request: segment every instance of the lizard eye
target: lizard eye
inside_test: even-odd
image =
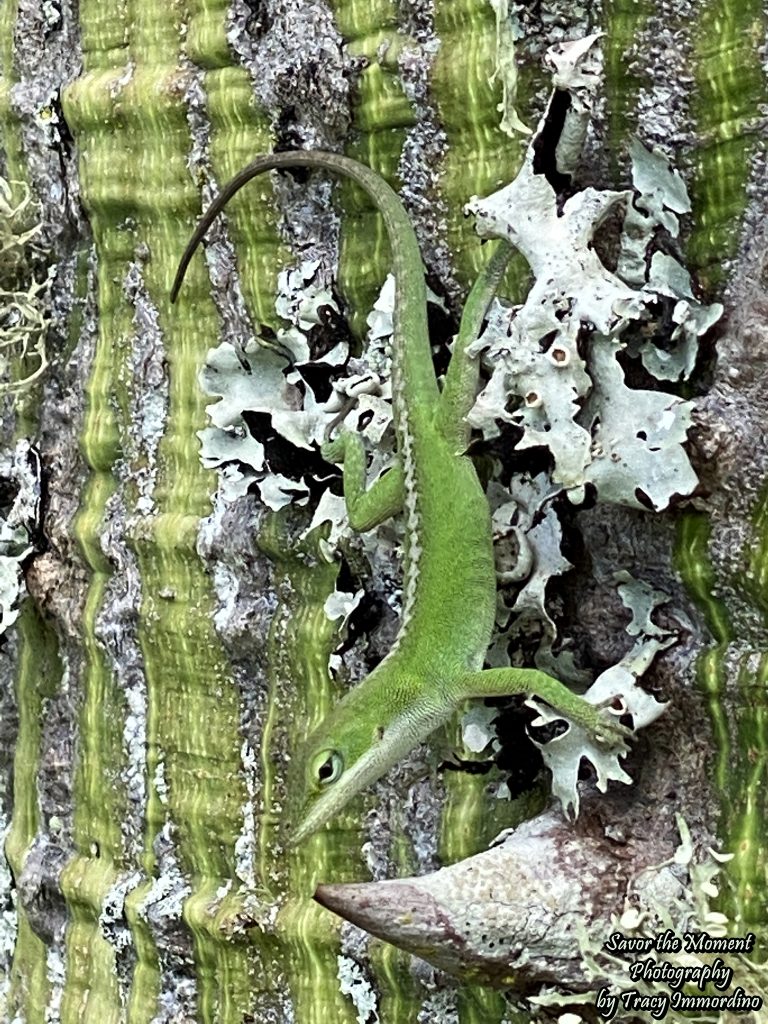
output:
[[[318,757],[315,763],[316,765],[314,772],[316,780],[319,784],[324,786],[337,781],[343,772],[344,764],[342,755],[338,751],[333,750],[329,751],[323,751]]]

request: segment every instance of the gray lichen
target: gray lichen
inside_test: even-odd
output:
[[[230,46],[250,75],[254,94],[262,110],[270,111],[278,129],[284,111],[290,108],[294,144],[302,143],[307,148],[327,148],[329,141],[346,133],[349,125],[349,78],[357,66],[346,50],[328,5],[320,0],[298,5],[288,0],[266,0],[254,14],[252,6],[242,0],[235,0],[230,9],[230,21],[227,34]]]
[[[596,486],[599,500],[660,510],[676,495],[690,494],[698,481],[682,446],[691,423],[691,406],[674,395],[628,386],[619,355],[634,348],[621,339],[668,299],[676,300],[671,315],[677,325],[664,349],[636,339],[634,347],[647,370],[663,380],[687,378],[694,367],[697,342],[722,313],[722,306],[701,307],[695,300],[687,272],[677,260],[656,252],[646,267],[646,257],[658,227],[676,237],[679,213],[690,209],[684,184],[663,158],[635,143],[632,152],[636,193],[598,192],[590,187],[569,197],[560,209],[557,192],[536,166],[533,145],[516,180],[491,197],[469,203],[482,235],[507,238],[525,255],[536,278],[523,306],[511,307],[495,302],[487,327],[472,351],[484,354],[493,372],[469,419],[488,439],[499,434],[499,422],[509,421],[524,428],[515,449],[545,447],[554,459],[553,478],[579,503],[587,483]],[[581,89],[582,108],[571,116],[571,136],[584,135],[594,86],[581,70],[585,44],[571,44],[558,55],[557,74],[562,83],[575,76],[589,84]],[[606,268],[594,243],[601,225],[617,208],[625,212],[616,273]],[[510,395],[517,396],[517,407],[509,411]]]
[[[10,184],[0,177],[0,302],[2,306],[0,317],[0,393],[24,391],[40,378],[48,365],[46,338],[48,326],[50,278],[38,280],[30,265],[34,242],[42,235],[42,223],[33,215],[34,211],[30,190],[19,183]]]

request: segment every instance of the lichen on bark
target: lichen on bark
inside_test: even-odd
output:
[[[406,780],[424,770],[424,752],[349,812],[338,828],[288,859],[280,846],[283,771],[303,717],[319,714],[333,696],[326,659],[337,638],[322,609],[336,570],[299,538],[307,524],[289,516],[283,541],[249,494],[230,508],[214,498],[215,476],[200,466],[196,432],[207,425],[197,374],[207,350],[226,337],[245,342],[272,321],[278,268],[312,256],[332,282],[340,217],[343,311],[357,334],[389,263],[381,227],[355,194],[320,181],[261,182],[232,207],[218,240],[193,267],[183,304],[171,309],[167,289],[193,222],[217,186],[264,148],[321,145],[358,156],[400,186],[418,227],[430,279],[454,313],[483,253],[459,211],[471,194],[485,194],[512,178],[524,148],[498,128],[501,85],[495,81],[496,13],[482,0],[221,3],[41,4],[20,0],[0,8],[0,113],[5,177],[25,179],[42,205],[43,239],[57,267],[51,290],[50,370],[16,412],[2,406],[3,437],[34,436],[45,464],[44,541],[26,569],[30,597],[0,653],[0,804],[9,872],[0,871],[0,1014],[21,1021],[267,1021],[356,1020],[367,1004],[386,1021],[511,1019],[508,1005],[344,928],[308,902],[315,881],[426,872],[444,859],[474,854],[499,809],[480,774],[446,770],[438,787]],[[507,7],[515,27],[519,114],[533,125],[546,98],[538,62],[547,43],[604,28],[605,100],[590,136],[581,178],[599,187],[629,184],[621,143],[652,113],[645,140],[678,155],[694,201],[687,251],[714,301],[719,287],[732,314],[710,396],[700,407],[695,450],[708,494],[678,525],[648,530],[643,512],[584,510],[575,515],[583,540],[580,577],[561,590],[558,601],[575,622],[574,642],[594,665],[611,662],[626,614],[605,578],[617,550],[627,551],[688,610],[691,634],[660,666],[656,679],[677,695],[667,727],[682,760],[656,776],[651,827],[671,834],[674,786],[700,840],[715,827],[706,771],[723,810],[717,832],[736,851],[731,917],[762,924],[765,657],[763,404],[757,355],[764,340],[764,269],[759,255],[766,180],[754,113],[764,101],[765,14],[756,4],[608,0],[599,8],[546,1]],[[375,589],[351,635],[350,675],[386,650],[393,618]],[[519,267],[506,292],[520,299],[527,272]],[[686,598],[671,572],[673,556],[691,596]],[[360,855],[361,822],[369,843]]]

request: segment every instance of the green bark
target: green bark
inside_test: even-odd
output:
[[[225,549],[214,474],[200,466],[197,432],[206,426],[205,399],[196,380],[207,347],[247,327],[227,303],[229,257],[218,252],[215,303],[205,261],[195,258],[180,303],[170,306],[169,287],[210,178],[219,183],[274,143],[316,144],[324,108],[346,110],[321,139],[407,187],[431,281],[455,312],[484,256],[462,204],[515,175],[525,143],[500,129],[496,15],[484,0],[435,0],[434,11],[383,0],[332,0],[329,17],[347,44],[332,43],[351,87],[324,78],[324,53],[305,26],[292,30],[280,3],[249,25],[254,48],[271,39],[295,48],[285,70],[277,43],[248,62],[227,41],[234,13],[220,0],[81,2],[76,14],[62,6],[61,20],[79,48],[44,74],[61,88],[61,107],[77,158],[62,184],[78,190],[87,221],[46,228],[52,257],[75,266],[67,305],[62,275],[57,361],[43,386],[22,400],[14,432],[35,434],[49,463],[48,558],[5,654],[15,654],[2,712],[16,715],[11,786],[0,794],[9,822],[4,852],[18,886],[12,957],[0,960],[0,1016],[32,1022],[195,1020],[205,1024],[366,1019],[338,982],[359,967],[358,1006],[369,992],[385,1024],[445,1019],[492,1024],[512,1013],[500,995],[441,977],[380,942],[367,943],[310,901],[317,882],[365,878],[369,865],[391,874],[412,873],[474,853],[515,816],[489,796],[483,775],[445,771],[440,790],[424,788],[425,811],[390,812],[407,781],[399,776],[350,807],[334,829],[287,853],[283,845],[285,765],[303,733],[338,695],[326,666],[339,639],[323,608],[339,567],[323,559],[316,538],[297,539],[309,520],[262,516],[254,498],[244,500],[230,522],[231,549]],[[549,21],[529,5],[520,22],[518,112],[532,126],[548,92],[540,59],[546,42],[604,28],[606,108],[596,126],[606,149],[588,157],[583,180],[623,187],[626,140],[655,108],[651,139],[676,149],[689,138],[682,165],[694,203],[685,256],[713,300],[739,257],[746,226],[762,211],[755,113],[767,98],[759,50],[765,46],[765,17],[757,3],[610,3],[593,25],[578,5],[552,4]],[[725,907],[737,931],[765,926],[766,610],[766,487],[764,478],[739,507],[752,529],[731,565],[724,528],[704,511],[678,514],[676,565],[699,616],[697,662],[686,667],[710,718],[711,784],[721,806],[717,831],[723,847],[735,853]],[[237,256],[237,277],[252,325],[275,324],[274,301],[278,269],[296,262],[279,204],[293,211],[314,185],[274,185],[266,177],[250,185],[228,209],[227,232]],[[47,100],[34,111],[18,97],[42,73],[19,48],[33,14],[9,0],[0,11],[0,119],[7,177],[26,176],[46,205],[51,178],[35,145]],[[349,323],[358,335],[390,263],[383,225],[357,190],[344,184],[332,193],[341,218],[339,282]],[[685,44],[667,71],[651,44],[669,10]],[[366,858],[359,853],[366,810],[379,807],[384,796],[386,836]],[[518,260],[503,290],[514,299],[523,294],[528,268]],[[239,625],[227,620],[227,601],[246,609]],[[754,446],[743,455],[763,474]],[[358,641],[357,664],[363,672],[366,642]],[[679,82],[682,67],[695,87]]]

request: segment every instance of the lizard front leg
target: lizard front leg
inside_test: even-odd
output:
[[[343,463],[343,475],[344,497],[350,524],[356,532],[366,532],[402,510],[404,499],[404,477],[402,465],[399,461],[395,462],[389,471],[368,486],[366,484],[366,455],[362,439],[358,434],[343,430],[336,438],[323,443],[321,451],[324,458],[331,463]]]
[[[588,731],[601,745],[612,746],[620,744],[631,732],[602,706],[593,704],[573,692],[560,681],[537,669],[508,667],[483,670],[463,675],[450,685],[457,704],[464,699],[508,696],[520,694],[526,694],[540,698],[570,721]]]

